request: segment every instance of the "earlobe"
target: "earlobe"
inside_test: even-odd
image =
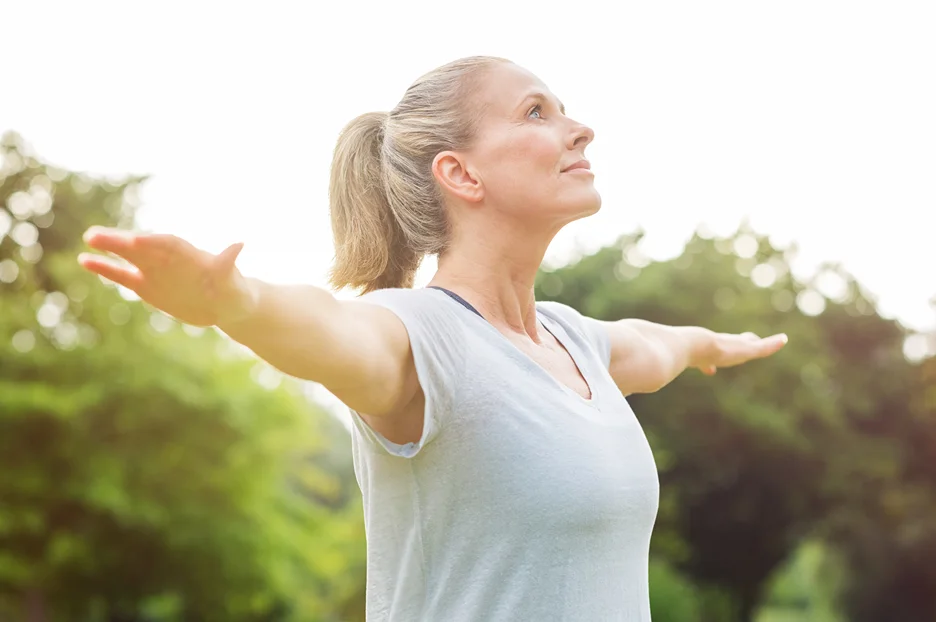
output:
[[[445,193],[469,202],[475,202],[480,201],[483,195],[483,186],[477,174],[469,168],[463,156],[450,151],[438,153],[434,160],[432,166],[433,175]]]

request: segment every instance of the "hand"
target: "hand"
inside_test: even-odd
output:
[[[84,234],[84,239],[91,248],[111,253],[124,259],[132,265],[124,266],[103,256],[87,253],[79,254],[78,261],[83,267],[135,292],[142,300],[185,323],[197,326],[212,326],[233,317],[238,318],[248,314],[254,301],[248,282],[235,267],[235,261],[244,244],[239,243],[230,246],[220,254],[215,255],[199,249],[182,239],[172,235],[138,233],[110,228],[93,227]]]
[[[788,339],[784,333],[765,338],[761,338],[750,331],[739,335],[719,333],[713,333],[713,337],[700,358],[692,366],[697,368],[707,375],[714,375],[718,367],[729,367],[738,365],[754,359],[763,358],[773,354],[779,350],[787,343]]]

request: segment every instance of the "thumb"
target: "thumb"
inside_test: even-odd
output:
[[[245,243],[240,242],[231,245],[228,247],[217,256],[217,265],[220,270],[225,271],[232,269]]]

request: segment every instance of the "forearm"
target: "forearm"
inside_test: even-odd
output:
[[[283,372],[300,378],[321,382],[327,371],[329,344],[335,337],[329,319],[336,316],[340,303],[331,293],[321,288],[307,285],[274,285],[255,279],[247,279],[250,295],[242,311],[238,311],[235,317],[219,322],[218,327],[233,339],[247,347],[263,359]]]
[[[635,319],[625,319],[605,323],[611,344],[609,371],[623,394],[654,392],[667,385],[688,368],[697,368],[707,375],[714,374],[719,367],[730,367],[773,354],[787,342],[786,335],[782,333],[763,339],[752,333],[738,335],[713,332],[704,328],[691,326],[673,327]]]
[[[708,359],[715,344],[715,333],[707,329],[694,326],[669,326],[638,319],[625,319],[619,321],[627,324],[630,329],[639,334],[651,353],[647,363],[651,389],[656,390],[670,383],[688,368],[697,367],[704,361]]]

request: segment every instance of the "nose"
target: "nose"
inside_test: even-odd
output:
[[[578,122],[573,122],[573,124],[569,136],[569,149],[583,149],[594,140],[594,132],[590,127]]]

